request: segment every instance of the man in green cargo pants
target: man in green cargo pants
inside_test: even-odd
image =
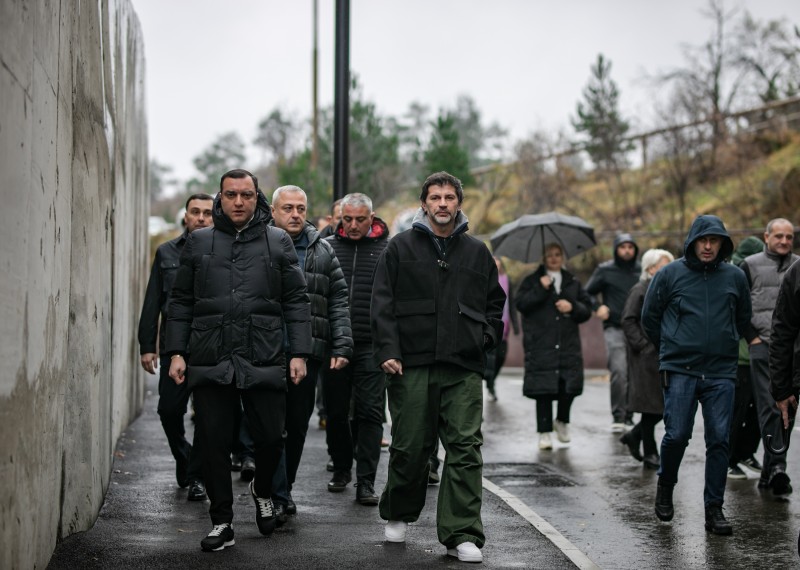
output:
[[[482,495],[482,381],[486,352],[502,340],[502,316],[505,294],[499,283],[496,263],[484,243],[466,234],[467,218],[461,211],[463,192],[460,180],[442,171],[428,177],[421,190],[421,206],[410,229],[395,236],[384,251],[376,267],[371,303],[371,322],[375,360],[387,374],[388,400],[392,423],[392,437],[387,482],[380,500],[380,516],[387,521],[385,537],[388,542],[405,542],[408,523],[416,521],[425,503],[428,482],[429,458],[439,437],[446,453],[439,494],[437,513],[438,540],[447,548],[447,554],[468,562],[482,562],[481,548],[485,540],[480,514]]]

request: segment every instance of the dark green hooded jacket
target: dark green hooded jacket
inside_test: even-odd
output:
[[[739,340],[747,329],[751,316],[751,307],[749,287],[743,271],[732,264],[723,262],[733,253],[733,243],[719,217],[703,214],[694,220],[684,245],[684,256],[661,269],[654,277],[645,297],[641,321],[645,332],[659,351],[659,371],[668,371],[692,376],[736,379]],[[716,258],[709,263],[704,263],[696,256],[694,245],[699,238],[711,235],[722,236],[722,245]]]

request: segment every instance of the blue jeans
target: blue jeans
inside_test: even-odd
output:
[[[730,426],[733,411],[735,380],[724,378],[704,378],[668,372],[668,385],[664,390],[664,422],[666,431],[661,443],[661,464],[658,472],[660,485],[676,485],[678,472],[686,448],[691,439],[698,402],[702,405],[706,450],[704,501],[705,506],[723,504],[727,476]]]

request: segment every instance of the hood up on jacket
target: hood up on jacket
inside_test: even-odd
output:
[[[700,215],[694,220],[684,244],[684,262],[691,268],[696,270],[715,269],[721,262],[730,257],[734,250],[733,243],[722,221],[719,217],[712,215]],[[723,239],[721,247],[717,256],[712,262],[705,264],[697,257],[694,248],[694,244],[699,238],[714,235],[721,236]]]
[[[256,189],[257,203],[253,218],[242,228],[238,231],[230,219],[224,212],[221,206],[221,201],[222,193],[218,192],[214,199],[212,211],[212,218],[214,222],[214,227],[230,234],[235,234],[256,223],[262,222],[269,223],[272,218],[269,204],[266,197],[260,189]]]
[[[621,233],[616,236],[613,242],[613,251],[614,263],[620,267],[631,267],[635,266],[639,253],[639,248],[631,234],[627,233]],[[627,261],[620,258],[617,253],[617,248],[624,243],[631,243],[634,247],[635,254],[632,259]]]
[[[731,261],[735,266],[740,266],[746,257],[762,252],[766,246],[763,241],[757,237],[753,236],[749,236],[740,242],[731,257]]]
[[[433,228],[428,217],[421,206],[416,213],[412,221],[412,227],[429,233],[434,235]],[[454,230],[448,238],[468,231],[468,219],[463,211],[459,210],[456,215],[455,220]]]

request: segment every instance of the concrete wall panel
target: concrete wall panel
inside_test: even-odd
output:
[[[5,365],[0,378],[0,481],[0,568],[45,567],[58,539],[91,526],[99,510],[109,479],[116,438],[141,408],[144,382],[138,363],[135,328],[147,271],[147,139],[144,106],[144,62],[141,30],[129,0],[82,1],[8,0],[0,1],[0,171],[4,207],[0,211],[0,358]]]

